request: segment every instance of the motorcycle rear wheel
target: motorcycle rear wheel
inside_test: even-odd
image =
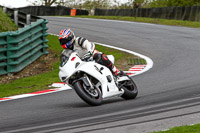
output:
[[[95,86],[93,92],[89,93],[89,92],[85,90],[88,89],[88,90],[91,88],[86,88],[86,86],[85,86],[83,81],[80,80],[75,83],[74,84],[74,89],[80,98],[84,101],[90,105],[95,106],[101,105],[102,103],[102,94],[100,90],[97,88]],[[95,94],[92,94],[93,93]]]
[[[136,85],[134,81],[128,76],[126,76],[130,79],[128,80],[123,81],[123,85],[124,84],[122,88],[124,91],[124,93],[121,97],[127,100],[131,99],[135,99],[138,93],[138,90]]]

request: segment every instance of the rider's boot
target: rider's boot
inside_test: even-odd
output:
[[[123,75],[123,72],[121,71],[113,65],[112,71],[114,75],[114,76],[118,77]]]
[[[121,88],[117,81],[117,80],[119,77],[124,76],[124,73],[118,69],[114,66],[112,70],[114,77],[115,82],[118,87],[119,91],[121,91]]]

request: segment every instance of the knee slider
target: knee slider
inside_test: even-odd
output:
[[[93,57],[96,62],[109,68],[110,69],[112,69],[113,65],[112,63],[105,54],[97,53],[99,54],[94,55],[94,57]]]

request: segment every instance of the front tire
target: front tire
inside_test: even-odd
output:
[[[101,91],[97,88],[96,87],[92,90],[94,91],[90,93],[89,92],[88,90],[91,88],[88,88],[85,86],[83,81],[80,80],[78,81],[75,83],[74,83],[73,87],[74,85],[74,89],[80,98],[84,101],[90,105],[95,106],[101,105],[102,103],[102,96]]]

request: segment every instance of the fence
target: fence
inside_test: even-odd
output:
[[[3,8],[4,13],[7,13],[11,19],[13,21],[14,21],[17,26],[20,27],[20,28],[26,26],[24,25],[28,25],[32,22],[34,22],[38,20],[36,19],[40,19],[42,18],[32,15],[22,12],[21,12],[17,10],[5,7],[0,6],[1,7]]]
[[[24,23],[24,19],[23,21],[21,21],[20,16],[21,13],[24,16],[28,15],[27,14],[19,12],[19,16],[18,22],[21,24],[27,25],[23,28],[21,28],[16,31],[10,32],[4,32],[0,33],[0,75],[8,74],[18,72],[44,54],[48,54],[47,50],[45,49],[49,46],[45,44],[49,41],[45,37],[49,34],[45,31],[48,29],[45,25],[49,22],[48,21],[43,19],[39,19],[39,17],[30,16],[31,18],[29,23],[30,23],[32,23],[28,25]],[[8,8],[6,9],[7,11],[5,12],[16,12],[13,10]],[[35,22],[31,22],[31,21],[37,21]],[[12,19],[12,14],[11,17]]]
[[[95,15],[108,16],[124,16],[141,17],[157,18],[170,19],[183,20],[196,21],[200,21],[200,6],[192,6],[188,7],[172,7],[154,8],[146,8],[128,9],[95,9]]]
[[[52,7],[46,6],[29,6],[27,7],[17,8],[17,10],[25,12],[29,14],[35,15],[38,16],[55,16],[70,15],[71,8],[66,7],[62,6],[50,6]],[[90,13],[86,10],[82,10],[78,9],[76,11],[76,15],[87,15]]]

